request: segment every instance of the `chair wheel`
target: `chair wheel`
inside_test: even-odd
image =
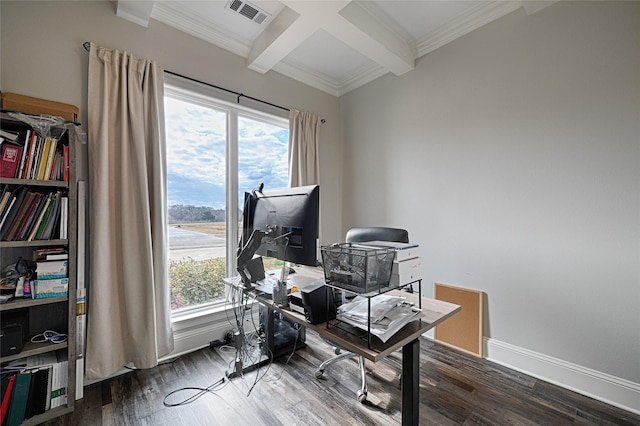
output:
[[[318,379],[322,378],[323,374],[323,370],[316,370],[315,375],[316,378]]]
[[[357,393],[357,397],[360,403],[362,403],[366,402],[367,397],[367,393],[359,390]]]

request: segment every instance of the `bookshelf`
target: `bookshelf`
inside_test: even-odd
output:
[[[51,235],[48,239],[33,239],[29,242],[29,232],[22,233],[23,238],[6,241],[6,227],[10,225],[5,221],[0,230],[0,265],[3,276],[6,267],[15,263],[19,256],[28,260],[33,260],[35,250],[49,248],[64,248],[68,254],[67,266],[68,288],[68,295],[43,298],[15,298],[0,305],[0,318],[4,324],[17,314],[27,313],[28,319],[28,338],[20,352],[2,356],[0,360],[3,364],[29,357],[54,354],[60,360],[66,360],[68,364],[66,370],[66,402],[61,406],[49,409],[24,420],[23,425],[40,424],[73,411],[76,393],[76,326],[77,240],[77,182],[75,172],[75,148],[76,138],[75,127],[69,121],[54,125],[58,130],[65,128],[65,133],[58,139],[58,149],[67,146],[67,181],[64,180],[64,173],[59,174],[62,180],[0,177],[0,190],[22,188],[42,194],[59,193],[68,200],[66,211],[66,238],[60,238],[61,216],[57,216],[58,223],[54,223]],[[34,127],[4,110],[0,112],[0,128],[4,131],[20,134],[19,142],[27,130],[34,131]],[[63,343],[34,343],[30,341],[31,337],[41,334],[47,330],[53,330],[67,335],[67,341]],[[36,214],[37,210],[35,205],[30,214]],[[25,219],[17,217],[13,220]],[[32,220],[37,223],[37,217]]]

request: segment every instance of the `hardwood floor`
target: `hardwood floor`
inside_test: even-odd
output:
[[[269,368],[265,367],[239,378],[219,383],[234,356],[234,351],[203,349],[152,369],[135,371],[85,388],[84,399],[78,402],[73,414],[47,423],[48,426],[71,425],[189,425],[392,425],[401,423],[400,368],[393,360],[374,364],[367,362],[369,397],[365,404],[359,403],[355,393],[359,387],[359,374],[356,357],[327,368],[323,379],[315,379],[315,366],[332,355],[331,348],[314,333],[307,330],[307,346],[294,354],[287,366],[285,357],[275,361]],[[426,339],[421,339],[420,425],[640,425],[639,416],[506,368],[450,349]],[[198,398],[196,389],[179,390],[186,387],[211,389]],[[167,407],[162,403],[175,404],[190,398],[194,401],[175,407]],[[398,352],[390,357],[398,362],[401,356]]]

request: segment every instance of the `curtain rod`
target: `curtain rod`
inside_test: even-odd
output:
[[[245,94],[228,89],[205,82],[186,76],[168,70],[164,70],[164,72],[179,77],[201,84],[223,91],[229,93],[233,94],[237,96],[236,101],[239,104],[242,97],[258,102],[277,108],[284,110],[288,112],[291,110],[285,107],[281,106],[249,96],[245,95]],[[84,42],[83,46],[86,51],[90,51],[90,42]],[[327,121],[323,118],[320,119],[321,123],[323,124]]]

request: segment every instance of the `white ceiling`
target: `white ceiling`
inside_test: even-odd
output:
[[[417,59],[445,44],[523,6],[527,13],[533,13],[556,1],[536,0],[384,0],[380,1],[286,0],[279,1],[243,0],[194,1],[160,0],[156,1],[118,0],[117,15],[146,27],[152,18],[246,58],[248,68],[260,73],[275,71],[336,96],[346,93],[389,72],[399,76],[412,70]],[[259,23],[230,9],[233,1],[240,11],[244,6],[264,19]]]

